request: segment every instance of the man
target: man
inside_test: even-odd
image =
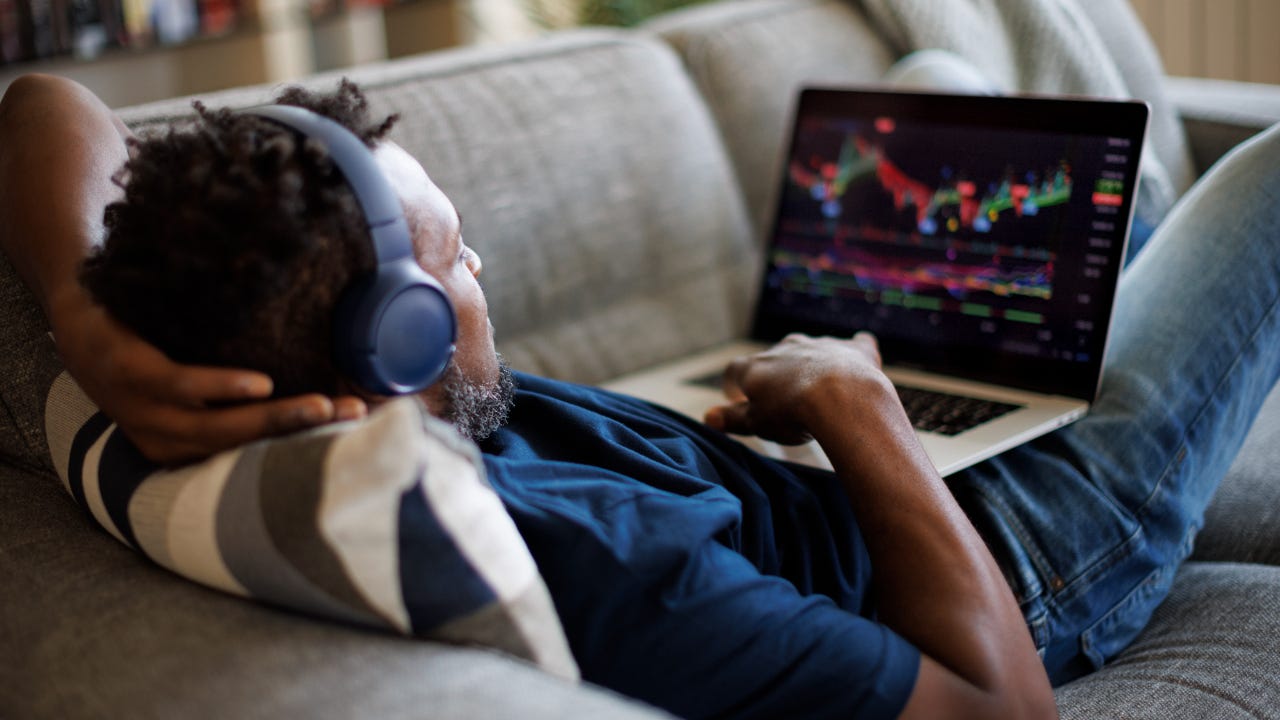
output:
[[[1247,220],[1231,253],[1214,250],[1220,270],[1206,273],[1197,234],[1213,234],[1191,210],[1176,217],[1187,229],[1163,234],[1126,280],[1108,388],[1090,419],[942,484],[917,442],[891,387],[879,371],[874,339],[792,338],[727,370],[731,402],[707,412],[709,426],[787,441],[813,435],[834,461],[835,476],[772,464],[713,432],[625,398],[523,376],[511,422],[498,428],[506,392],[478,283],[479,261],[464,247],[457,213],[412,158],[380,138],[386,129],[358,118],[347,125],[376,146],[375,158],[403,200],[421,266],[440,281],[457,306],[461,329],[454,377],[424,392],[429,406],[484,442],[487,469],[546,578],[585,677],[690,716],[855,714],[867,717],[1050,717],[1055,713],[1047,675],[1065,680],[1119,650],[1146,620],[1185,554],[1209,496],[1280,369],[1275,238],[1256,196],[1236,191],[1232,211]],[[149,455],[166,461],[193,457],[258,436],[364,412],[340,380],[297,379],[287,398],[208,411],[209,404],[267,397],[286,369],[260,373],[179,366],[111,318],[76,280],[78,264],[99,239],[102,209],[115,197],[108,178],[125,159],[121,128],[89,93],[64,81],[35,77],[15,83],[0,106],[0,198],[8,222],[0,241],[46,310],[66,363],[93,397]],[[278,188],[319,185],[277,211],[334,224],[320,249],[294,245],[281,254],[307,268],[346,247],[343,200],[326,165],[289,131],[203,111],[203,129],[228,156],[227,203],[253,202],[231,191],[240,183],[255,191],[263,171]],[[144,159],[162,157],[162,145],[140,147],[124,179],[126,203],[107,212],[113,240],[86,268],[86,284],[106,302],[111,278],[136,261],[111,262],[114,245],[132,240],[129,189]],[[1234,157],[1217,182],[1252,191],[1274,184],[1277,131]],[[263,298],[242,330],[255,329],[303,284],[297,275]],[[1206,338],[1242,285],[1256,292],[1250,307],[1231,307],[1225,335],[1212,352]],[[1175,292],[1195,299],[1176,319],[1158,316]],[[288,99],[333,115],[332,101],[297,94]],[[187,361],[238,365],[248,353],[205,359],[194,349]],[[1175,380],[1187,381],[1186,399],[1162,396]],[[334,288],[323,285],[315,302],[323,316]],[[334,102],[359,106],[349,88]],[[191,165],[184,150],[172,171]]]

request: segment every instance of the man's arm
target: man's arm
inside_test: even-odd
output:
[[[874,584],[880,621],[916,645],[923,655],[917,683],[902,718],[1051,718],[1057,716],[1051,688],[1015,600],[992,556],[945,486],[918,441],[893,388],[881,371],[875,341],[868,333],[851,340],[793,336],[767,352],[735,362],[725,375],[733,404],[711,409],[706,417],[709,425],[734,432],[751,433],[784,442],[796,442],[811,436],[823,447],[850,497],[874,567]]]
[[[318,394],[209,410],[211,404],[256,401],[271,396],[272,380],[259,372],[178,365],[125,328],[94,303],[77,280],[80,262],[103,239],[103,209],[121,196],[111,177],[126,161],[128,129],[90,91],[71,81],[53,76],[29,75],[14,81],[0,101],[0,245],[45,312],[64,364],[93,400],[149,458],[165,463],[196,459],[259,437],[287,432],[364,412],[362,403],[349,397],[336,402]]]

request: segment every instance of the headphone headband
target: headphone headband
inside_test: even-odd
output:
[[[398,196],[379,168],[371,150],[351,131],[329,118],[299,107],[279,105],[252,107],[240,112],[270,119],[324,145],[346,180],[363,211],[372,239],[376,258],[379,265],[414,255],[407,224],[403,217]]]
[[[367,391],[384,395],[417,392],[437,381],[447,368],[456,348],[457,322],[453,306],[442,286],[416,263],[409,228],[402,214],[400,197],[381,170],[372,152],[356,135],[337,122],[303,108],[277,105],[255,107],[240,111],[274,121],[324,145],[355,196],[366,221],[377,263],[374,273],[354,280],[341,294],[332,318],[334,363],[351,380]]]

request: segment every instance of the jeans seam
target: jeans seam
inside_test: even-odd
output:
[[[1147,496],[1134,512],[1135,520],[1148,514],[1151,504],[1157,495],[1163,490],[1172,474],[1180,467],[1186,456],[1191,429],[1200,423],[1219,392],[1228,380],[1240,367],[1242,353],[1238,353],[1228,369],[1223,373],[1192,419],[1183,429],[1177,451],[1165,467],[1159,479]],[[1275,315],[1280,298],[1280,294],[1274,294],[1270,302],[1268,310],[1259,320],[1250,333],[1247,341],[1242,347],[1256,346],[1256,341],[1267,320]]]
[[[1073,600],[1081,595],[1081,589],[1089,587],[1097,576],[1115,567],[1132,555],[1134,548],[1145,535],[1141,523],[1136,523],[1136,529],[1105,554],[1080,572],[1062,587],[1060,591],[1053,595],[1053,600],[1059,605]]]
[[[1217,394],[1226,381],[1240,366],[1242,358],[1238,355],[1222,375],[1211,393],[1184,430],[1176,451],[1162,472],[1159,479],[1143,502],[1131,514],[1138,526],[1131,535],[1096,562],[1081,572],[1052,597],[1057,601],[1068,601],[1074,597],[1077,586],[1118,563],[1130,552],[1134,543],[1145,534],[1142,519],[1150,513],[1153,500],[1167,485],[1169,479],[1183,463],[1187,452],[1189,431],[1201,421]],[[1275,315],[1280,299],[1280,294],[1273,295],[1269,309],[1260,319],[1251,332],[1245,346],[1254,345],[1266,321]]]

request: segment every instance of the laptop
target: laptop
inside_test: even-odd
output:
[[[844,337],[866,329],[878,338],[886,372],[895,383],[924,446],[941,475],[948,475],[1083,417],[1098,392],[1118,279],[1124,260],[1148,114],[1145,103],[1064,98],[949,95],[855,89],[805,88],[799,95],[779,176],[775,218],[768,234],[751,338],[604,383],[605,388],[645,398],[700,420],[706,409],[723,401],[719,377],[730,360],[759,350],[793,332]],[[745,440],[765,455],[826,468],[832,467],[816,443],[788,448],[751,437]]]

